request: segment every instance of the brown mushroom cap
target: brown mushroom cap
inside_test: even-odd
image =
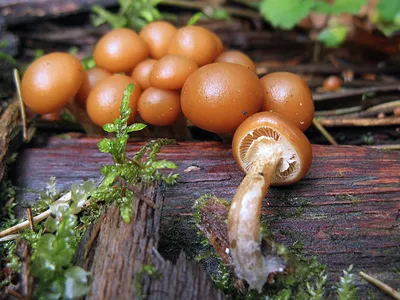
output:
[[[234,135],[232,143],[232,149],[234,158],[242,171],[246,172],[251,165],[252,159],[251,155],[247,154],[254,141],[265,139],[270,143],[272,151],[277,150],[282,152],[282,158],[275,171],[271,185],[288,185],[296,182],[305,176],[311,166],[312,158],[312,150],[310,142],[301,130],[283,117],[277,114],[269,112],[261,112],[251,116],[240,125]],[[268,150],[265,154],[268,155]]]
[[[131,76],[140,86],[143,90],[147,89],[151,86],[150,79],[150,74],[157,62],[157,60],[149,59],[138,64],[133,71]]]
[[[242,65],[249,68],[251,71],[256,72],[256,67],[254,63],[251,58],[244,53],[239,51],[231,50],[230,51],[226,51],[219,55],[215,60],[215,62],[223,62],[234,63]]]
[[[177,30],[173,25],[167,22],[163,21],[157,21],[148,24],[142,29],[139,35],[148,45],[150,50],[150,57],[155,59],[159,59],[167,54],[169,43],[172,37]]]
[[[137,114],[137,103],[141,93],[141,88],[131,77],[119,74],[115,74],[106,78],[96,85],[90,93],[87,102],[87,112],[91,120],[97,125],[102,126],[108,123],[113,123],[115,119],[120,117],[120,107],[125,89],[131,84],[136,84],[130,97],[130,102],[129,106],[132,110],[131,118],[127,122],[132,123],[135,115]]]
[[[216,133],[233,133],[242,122],[251,115],[259,111],[263,102],[262,88],[259,80],[256,74],[245,67],[237,64],[227,63],[214,63],[202,67],[188,77],[182,89],[181,98],[181,102],[182,110],[187,119],[200,128]]]
[[[90,92],[94,87],[96,85],[104,79],[111,75],[111,73],[105,70],[98,68],[93,68],[86,71],[85,74],[83,82],[76,96],[76,100],[77,99],[80,106],[84,108],[86,107],[86,102]]]
[[[132,30],[125,28],[112,30],[103,36],[96,45],[94,50],[93,57],[97,66],[113,73],[126,72],[131,72],[136,65],[147,57],[149,53],[149,48],[145,41]]]
[[[260,79],[262,85],[264,90],[264,102],[262,110],[276,112],[286,117],[303,131],[304,131],[311,125],[314,115],[314,104],[311,92],[307,84],[299,75],[287,72],[275,72],[266,75]]]
[[[150,87],[142,93],[139,99],[138,106],[138,110],[141,116],[146,123],[157,126],[167,126],[173,124],[179,117],[181,113],[180,100],[180,96],[177,91],[169,90],[158,89],[153,87]]]
[[[21,86],[22,97],[26,106],[36,113],[43,114],[54,112],[60,110],[70,99],[76,95],[84,79],[84,70],[80,61],[73,56],[67,53],[61,53],[55,52],[41,57],[34,61],[26,70],[22,79]]]
[[[176,55],[185,57],[196,62],[198,66],[202,66],[211,63],[214,59],[218,53],[217,41],[213,33],[206,29],[202,27],[198,26],[186,26],[181,28],[174,34],[169,43],[168,54]]]
[[[184,57],[173,55],[167,55],[160,59],[155,65],[150,75],[150,80],[151,86],[156,87],[162,89],[180,89],[183,85],[190,74],[191,74],[198,69],[197,64],[193,61]]]

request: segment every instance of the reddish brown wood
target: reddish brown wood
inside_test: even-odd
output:
[[[116,0],[66,0],[68,1],[43,0],[39,1],[35,0],[2,0],[0,3],[0,17],[4,17],[4,18],[8,24],[15,24],[35,19],[46,17],[56,17],[76,13],[82,11],[89,11],[91,6],[95,4],[104,6],[109,5],[116,5]]]
[[[91,282],[90,289],[85,299],[101,300],[116,299],[198,299],[224,299],[223,294],[215,288],[204,270],[199,264],[187,261],[183,253],[175,264],[164,260],[158,252],[159,231],[161,215],[161,209],[163,205],[163,185],[155,184],[151,186],[137,186],[138,194],[149,199],[146,203],[135,197],[132,202],[133,212],[130,223],[125,223],[120,216],[119,208],[109,207],[97,224],[93,224],[86,232],[81,241],[77,253],[76,262],[91,273]],[[149,276],[144,270],[145,265],[155,267],[156,271],[155,276]],[[158,209],[153,209],[155,204]]]
[[[262,212],[264,220],[268,222],[278,241],[288,246],[297,241],[304,242],[304,255],[317,255],[320,261],[328,264],[331,278],[336,278],[341,271],[353,263],[356,271],[364,270],[396,288],[400,288],[400,282],[392,270],[400,267],[400,152],[388,152],[367,148],[348,146],[321,146],[313,145],[314,159],[310,172],[302,181],[289,187],[271,188],[265,199]],[[199,247],[192,216],[194,200],[206,193],[230,200],[243,176],[232,158],[230,148],[219,143],[207,142],[193,142],[165,148],[159,157],[171,159],[178,164],[178,171],[182,175],[180,185],[167,189],[162,217],[160,246],[167,258],[176,258],[182,248],[189,256],[194,256]],[[56,176],[60,187],[66,189],[74,182],[87,178],[98,178],[100,165],[111,161],[108,156],[97,151],[97,139],[84,138],[76,139],[62,139],[52,138],[41,145],[25,149],[21,152],[19,161],[14,169],[18,185],[25,188],[42,189],[51,176]],[[36,199],[37,195],[25,191],[19,195],[20,204]],[[369,285],[357,276],[357,281],[364,295]],[[135,152],[142,143],[130,142],[129,152]],[[199,166],[198,170],[184,172],[189,166]]]

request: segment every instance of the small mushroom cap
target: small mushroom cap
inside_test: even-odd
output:
[[[22,97],[26,106],[36,113],[43,114],[54,112],[60,110],[70,99],[76,95],[84,79],[84,70],[80,61],[73,56],[67,53],[61,53],[55,52],[43,56],[34,61],[26,70],[22,79],[21,86]]]
[[[133,71],[131,76],[140,86],[143,90],[147,89],[151,86],[150,79],[150,74],[158,60],[148,59],[144,61],[143,61],[137,65]]]
[[[150,50],[150,57],[155,59],[159,59],[167,54],[169,43],[172,37],[177,30],[173,25],[165,21],[158,21],[147,24],[142,30],[139,35],[148,45]]]
[[[97,43],[93,53],[93,57],[96,63],[97,67],[99,67],[113,73],[126,72],[131,72],[138,63],[146,59],[149,53],[149,48],[145,41],[133,30],[125,28],[121,28],[112,30],[104,35]]]
[[[311,125],[314,115],[314,104],[311,91],[303,78],[296,74],[288,72],[276,72],[265,75],[260,80],[264,90],[264,101],[262,111],[269,111],[278,113],[286,117],[303,131],[304,131]]]
[[[277,150],[282,151],[282,157],[276,168],[271,185],[288,185],[296,182],[303,178],[307,173],[311,165],[312,159],[312,150],[310,142],[301,130],[282,116],[275,113],[267,112],[260,112],[249,117],[239,126],[234,135],[232,143],[232,149],[234,158],[242,171],[246,172],[251,163],[251,157],[246,158],[246,154],[251,145],[256,141],[267,139],[271,146],[272,151]]]
[[[102,126],[108,123],[113,123],[115,119],[120,117],[120,108],[124,92],[128,85],[133,84],[135,85],[132,93],[130,99],[129,107],[132,109],[131,116],[128,121],[129,125],[133,122],[134,118],[137,113],[138,100],[141,94],[141,88],[131,77],[119,74],[114,74],[104,79],[93,88],[89,95],[86,106],[89,117],[95,124]]]
[[[263,102],[262,88],[259,79],[256,74],[242,65],[222,62],[207,65],[200,68],[189,76],[182,89],[181,96],[181,103],[183,115],[196,126],[208,131],[220,134],[229,133],[233,133],[242,122],[251,115],[259,111]]]
[[[215,58],[218,53],[219,47],[220,47],[214,34],[208,30],[202,27],[198,26],[186,26],[177,30],[177,31],[173,36],[170,41],[168,50],[168,54],[176,55],[185,57],[196,62],[199,67],[211,63]]]
[[[146,123],[157,126],[167,126],[173,124],[179,117],[181,113],[180,100],[180,96],[178,92],[173,90],[164,90],[151,87],[143,92],[139,99],[138,106],[138,110],[142,118]]]
[[[188,77],[194,72],[198,69],[198,65],[193,61],[184,57],[173,55],[166,55],[157,62],[154,66],[150,74],[149,78],[151,86],[161,89],[181,89],[185,82]]]
[[[107,71],[99,68],[91,68],[85,72],[85,74],[83,82],[76,96],[76,100],[77,99],[79,104],[82,108],[86,108],[86,102],[91,90],[100,82],[112,74]]]
[[[230,50],[224,52],[218,56],[215,60],[215,62],[223,62],[234,63],[242,65],[249,68],[251,71],[256,72],[256,67],[254,63],[251,58],[244,53],[239,51],[234,50]]]

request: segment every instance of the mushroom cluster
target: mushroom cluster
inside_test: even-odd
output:
[[[132,110],[131,123],[138,114],[146,123],[158,126],[167,126],[175,123],[182,113],[194,125],[210,132],[233,135],[232,148],[234,157],[239,167],[246,175],[238,188],[229,211],[228,226],[231,251],[237,275],[247,281],[251,287],[260,290],[271,273],[280,269],[280,265],[264,257],[261,247],[260,218],[262,202],[270,185],[285,185],[295,183],[305,176],[310,167],[312,158],[311,145],[303,132],[310,126],[314,116],[314,105],[311,92],[305,81],[298,75],[286,72],[269,73],[259,80],[254,62],[245,54],[238,51],[225,51],[219,36],[201,26],[185,26],[178,29],[168,22],[158,21],[145,26],[139,34],[126,28],[112,30],[104,35],[95,46],[93,57],[97,67],[85,71],[80,61],[68,53],[52,53],[39,58],[30,65],[23,76],[21,91],[26,106],[36,113],[43,114],[55,113],[72,100],[86,110],[91,120],[100,127],[117,119],[124,91],[129,84],[136,84],[130,100]]]
[[[93,57],[96,66],[86,71],[78,59],[67,53],[51,53],[39,58],[28,67],[22,79],[22,96],[27,107],[46,118],[45,114],[58,113],[69,101],[74,101],[86,111],[92,122],[100,126],[113,122],[118,115],[124,89],[129,84],[136,84],[131,99],[132,116],[131,123],[139,115],[144,122],[156,126],[167,126],[173,124],[183,113],[193,124],[216,133],[232,133],[244,119],[262,108],[262,87],[255,73],[255,65],[247,55],[238,51],[225,51],[221,40],[216,34],[200,26],[186,26],[178,28],[165,21],[157,21],[147,25],[138,33],[130,29],[124,28],[111,30],[99,39],[94,48]],[[213,80],[201,82],[208,77]],[[224,90],[227,84],[231,86],[228,90]],[[198,94],[202,88],[205,94]]]

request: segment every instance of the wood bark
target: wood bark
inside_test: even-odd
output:
[[[400,288],[400,282],[394,270],[400,266],[400,152],[383,151],[365,147],[343,146],[323,146],[313,145],[313,164],[307,176],[297,184],[287,187],[271,188],[265,198],[262,210],[262,217],[274,234],[275,240],[287,246],[297,243],[304,243],[303,254],[307,256],[315,255],[323,263],[328,264],[329,280],[336,280],[349,265],[353,264],[356,273],[361,270],[365,271],[395,288]],[[166,190],[160,229],[159,251],[165,259],[175,260],[183,250],[191,258],[200,253],[201,247],[192,216],[194,200],[205,194],[212,194],[220,198],[231,200],[243,176],[234,162],[229,146],[214,142],[187,142],[164,148],[159,157],[172,160],[177,164],[181,179],[178,185]],[[99,140],[94,138],[64,139],[53,138],[42,144],[23,149],[15,169],[17,185],[26,189],[21,191],[17,199],[21,204],[36,200],[37,194],[28,193],[27,189],[43,189],[50,176],[56,176],[59,188],[63,189],[84,178],[98,179],[100,165],[112,162],[107,155],[98,152],[96,144]],[[361,296],[365,297],[369,290],[376,291],[367,283],[356,275],[356,280]],[[131,142],[128,147],[130,153],[136,152],[143,143]],[[385,299],[379,294],[377,299]],[[206,265],[211,271],[213,266]]]
[[[0,121],[0,183],[5,175],[7,161],[6,157],[12,137],[11,137],[13,132],[16,128],[17,123],[19,119],[20,113],[19,103],[16,99],[9,104],[9,105],[5,111],[1,116]]]
[[[130,224],[126,223],[121,219],[119,209],[115,207],[109,208],[98,224],[93,224],[85,234],[80,244],[77,254],[77,262],[85,269],[91,272],[91,287],[86,299],[100,300],[117,299],[224,299],[222,293],[216,290],[206,273],[200,265],[186,260],[185,255],[181,254],[176,264],[164,260],[158,252],[159,231],[163,198],[163,187],[154,185],[149,187],[140,186],[140,191],[159,208],[155,209],[140,200],[140,195],[133,200],[133,215]],[[156,270],[153,276],[146,274],[145,267],[153,266]]]
[[[3,17],[7,23],[12,25],[26,22],[45,17],[57,17],[65,15],[77,13],[83,11],[89,11],[91,6],[94,5],[108,6],[117,4],[117,0],[66,0],[68,1],[60,0],[43,0],[39,1],[35,0],[2,0],[0,3],[0,17]]]

